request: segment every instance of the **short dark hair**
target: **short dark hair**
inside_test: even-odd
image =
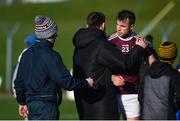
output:
[[[117,16],[116,19],[121,21],[122,20],[127,19],[128,17],[130,25],[135,24],[136,17],[135,16],[134,12],[127,10],[122,10],[120,11],[119,11]]]
[[[146,36],[145,39],[152,48],[153,46],[153,36],[149,34],[149,35]]]
[[[94,28],[100,27],[103,22],[105,22],[105,15],[103,13],[94,11],[92,12],[90,12],[87,17],[87,23],[89,27],[96,27]]]

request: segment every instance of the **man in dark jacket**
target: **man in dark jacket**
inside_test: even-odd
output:
[[[88,86],[88,83],[92,85],[93,80],[89,79],[85,80],[86,77],[81,79],[76,79],[71,76],[69,72],[64,65],[61,56],[57,52],[52,49],[57,35],[57,26],[55,22],[51,19],[47,17],[43,16],[36,16],[35,21],[35,33],[37,37],[37,42],[22,54],[21,60],[20,60],[18,72],[15,81],[16,98],[19,105],[19,114],[22,116],[27,116],[28,114],[28,119],[33,120],[59,120],[59,112],[58,107],[61,101],[61,91],[60,87],[65,88],[63,89],[70,90],[77,89],[83,87]]]
[[[111,77],[112,73],[122,72],[131,74],[135,72],[136,65],[141,59],[144,52],[144,48],[148,45],[144,42],[142,38],[138,38],[135,46],[132,52],[126,55],[121,54],[112,44],[107,41],[106,35],[104,31],[105,29],[105,17],[103,13],[97,12],[91,12],[87,18],[87,28],[82,28],[76,32],[74,36],[73,41],[75,47],[73,59],[73,76],[76,78],[83,78],[87,76],[93,77],[94,83],[93,88],[89,89],[85,87],[74,91],[77,110],[79,115],[79,119],[119,119],[118,109],[118,105],[116,97],[116,89],[113,85],[111,81]]]
[[[177,49],[175,44],[171,42],[166,42],[162,44],[161,44],[159,48],[159,57],[160,61],[156,61],[154,57],[152,56],[149,57],[149,64],[151,65],[149,75],[145,76],[145,79],[144,79],[139,92],[142,92],[139,94],[139,98],[142,103],[142,118],[146,120],[175,120],[176,118],[176,112],[177,108],[180,108],[180,75],[177,71],[177,70],[173,69],[171,64],[173,63],[176,58],[177,54]],[[174,103],[174,99],[176,93],[176,104]]]

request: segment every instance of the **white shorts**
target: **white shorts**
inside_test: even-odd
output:
[[[138,99],[138,95],[136,94],[130,94],[126,95],[118,95],[118,100],[120,112],[122,113],[127,117],[131,118],[135,117],[139,117],[140,115],[140,105]]]

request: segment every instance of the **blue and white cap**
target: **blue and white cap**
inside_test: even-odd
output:
[[[35,32],[37,39],[45,39],[49,38],[54,35],[54,34],[58,32],[58,28],[56,23],[52,19],[45,16],[39,16],[41,15],[37,16],[36,15],[34,22],[35,20]]]

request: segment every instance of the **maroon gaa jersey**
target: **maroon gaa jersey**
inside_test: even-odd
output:
[[[109,41],[115,45],[123,54],[127,54],[128,53],[132,50],[135,45],[136,40],[135,35],[136,37],[135,33],[132,33],[130,37],[125,38],[119,37],[117,33],[113,33],[113,34],[109,36],[108,41]],[[123,86],[119,86],[120,92],[120,94],[137,94],[138,89],[137,89],[139,81],[139,73],[135,74],[137,75],[130,75],[122,74],[118,74],[121,75],[125,80],[125,85]]]

